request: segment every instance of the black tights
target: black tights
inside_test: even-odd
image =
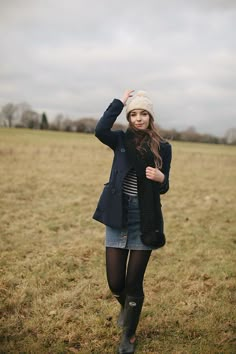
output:
[[[109,287],[113,294],[120,295],[125,290],[126,294],[130,296],[139,297],[144,296],[143,287],[143,280],[145,272],[151,253],[151,251],[147,250],[132,250],[130,251],[126,249],[114,248],[106,247],[106,267],[108,283]]]

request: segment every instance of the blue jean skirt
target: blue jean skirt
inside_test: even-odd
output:
[[[140,214],[138,197],[125,194],[123,194],[123,212],[126,218],[126,222],[127,226],[121,229],[117,229],[106,226],[106,230],[105,245],[107,247],[119,248],[131,250],[151,250],[156,248],[150,247],[143,244],[140,237],[141,233],[140,226]]]

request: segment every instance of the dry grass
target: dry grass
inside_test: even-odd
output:
[[[116,326],[117,305],[107,288],[104,261],[104,226],[91,219],[103,184],[107,181],[112,157],[112,152],[90,135],[10,129],[0,129],[0,169],[1,173],[0,194],[0,240],[1,256],[0,299],[1,313],[0,328],[1,332],[0,353],[115,353],[120,332]],[[235,292],[235,249],[236,147],[183,143],[173,143],[173,157],[170,192],[162,198],[168,244],[164,248],[153,253],[145,278],[146,299],[138,331],[139,345],[136,353],[177,354],[235,353],[236,337],[234,324],[236,299]]]

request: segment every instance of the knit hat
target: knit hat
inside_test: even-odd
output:
[[[128,117],[128,115],[132,110],[136,109],[140,109],[145,110],[154,118],[154,114],[152,101],[150,99],[145,91],[138,91],[134,97],[127,103],[126,110],[126,117]]]

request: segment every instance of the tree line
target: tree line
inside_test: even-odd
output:
[[[13,104],[14,103],[9,103],[1,107],[0,116],[0,126],[5,127],[25,128],[34,129],[39,129],[59,131],[73,132],[94,133],[97,122],[97,120],[91,117],[76,119],[71,119],[61,114],[57,114],[53,120],[49,121],[45,112],[39,113],[33,110],[29,104],[25,103]],[[226,132],[224,137],[219,137],[209,134],[204,134],[198,133],[194,127],[190,127],[183,131],[178,131],[175,129],[166,129],[159,127],[160,135],[170,140],[195,142],[236,145],[236,128],[231,128]],[[113,127],[114,130],[126,130],[126,126],[120,123],[115,123]]]

